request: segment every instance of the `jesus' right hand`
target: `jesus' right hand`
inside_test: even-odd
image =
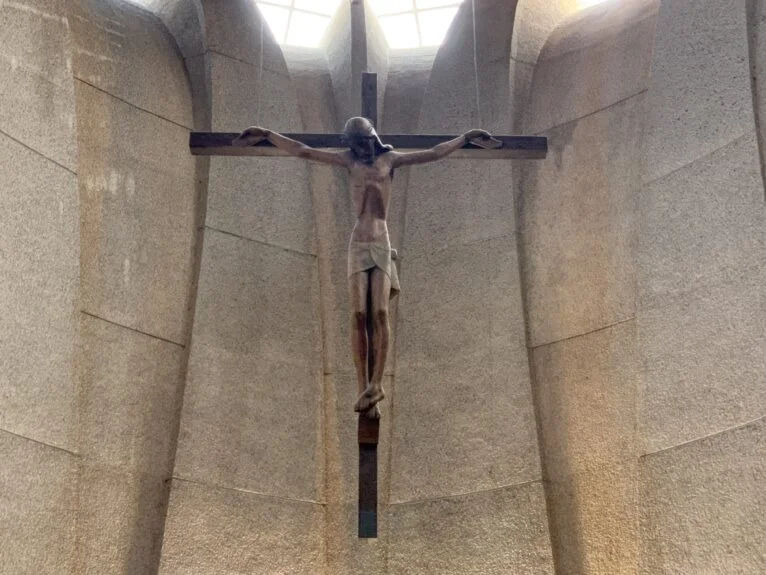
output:
[[[232,145],[242,147],[255,145],[268,137],[269,131],[260,127],[249,127],[241,133],[233,140]]]

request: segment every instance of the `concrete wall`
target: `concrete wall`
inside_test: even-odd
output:
[[[183,386],[183,372],[195,272],[195,160],[188,155],[187,140],[193,121],[189,81],[173,40],[156,17],[127,3],[97,0],[79,0],[70,4],[77,113],[81,240],[81,339],[79,403],[79,438],[80,467],[76,573],[155,573],[158,564]]]
[[[0,468],[0,546],[2,550],[0,573],[66,573],[73,568],[76,517],[77,443],[77,384],[75,360],[79,323],[78,303],[80,239],[75,102],[75,90],[71,70],[73,55],[65,3],[60,1],[32,0],[0,4],[0,183],[3,221],[0,236],[0,313],[3,319],[0,340]]]
[[[641,573],[754,573],[766,570],[764,506],[766,385],[765,254],[766,215],[761,157],[758,147],[761,126],[754,111],[763,107],[762,77],[764,52],[760,44],[747,41],[762,30],[761,2],[751,3],[751,20],[745,2],[663,2],[659,15],[649,90],[645,150],[638,207],[637,280],[637,324],[642,377],[638,403],[641,444]],[[751,68],[757,72],[753,82],[748,80]]]
[[[4,329],[0,383],[0,522],[13,528],[0,530],[0,573],[546,573],[582,574],[757,573],[764,571],[765,258],[762,0],[614,0],[577,14],[572,1],[477,2],[480,109],[475,100],[471,3],[465,3],[440,51],[388,52],[360,1],[333,22],[356,27],[317,50],[280,50],[268,32],[261,42],[258,14],[249,0],[155,0],[152,13],[118,0],[0,1],[0,131],[5,222],[0,237]],[[390,223],[404,289],[393,307],[394,338],[387,370],[380,458],[380,540],[356,539],[355,382],[348,346],[346,244],[353,223],[344,173],[287,159],[191,158],[186,144],[190,128],[232,131],[257,123],[282,131],[336,131],[351,113],[364,67],[380,67],[381,124],[387,132],[459,132],[474,126],[549,135],[551,151],[548,161],[519,163],[458,161],[398,171]]]
[[[490,573],[553,573],[528,368],[514,220],[511,169],[507,162],[446,161],[438,165],[412,168],[406,190],[405,223],[401,242],[403,291],[399,303],[391,427],[389,572]],[[510,52],[515,2],[477,3],[480,111],[475,98],[472,16],[470,3],[463,4],[436,58],[423,99],[416,131],[423,133],[459,133],[479,124],[498,133],[510,130],[509,87]]]
[[[177,424],[183,359],[193,281],[195,169],[186,147],[193,114],[187,78],[173,41],[156,18],[130,4],[79,0],[66,2],[9,1],[0,6],[0,28],[3,62],[1,136],[6,160],[2,162],[7,217],[2,249],[6,292],[1,295],[7,329],[3,351],[1,428],[4,461],[9,462],[2,474],[2,573],[156,573]]]
[[[524,121],[526,132],[549,136],[550,158],[523,166],[518,191],[528,338],[532,363],[550,523],[557,572],[569,574],[636,574],[638,558],[638,439],[636,434],[638,373],[634,247],[636,240],[635,211],[640,188],[640,163],[647,88],[657,6],[655,2],[608,2],[570,17],[552,33],[539,57]]]
[[[202,258],[179,438],[159,573],[317,573],[323,570],[323,543],[322,370],[318,297],[319,287],[312,204],[305,164],[291,159],[213,158],[210,163]],[[303,131],[297,99],[284,59],[270,34],[264,38],[263,72],[260,68],[260,20],[254,5],[247,0],[203,3],[207,45],[204,58],[207,71],[211,126],[214,131],[236,131],[258,123],[280,131]]]
[[[537,64],[525,120],[526,131],[549,135],[552,155],[546,162],[524,167],[519,188],[525,295],[556,569],[563,573],[752,573],[764,570],[763,480],[764,352],[763,286],[764,194],[754,108],[761,105],[758,73],[750,84],[747,71],[760,69],[758,5],[741,2],[607,2],[571,17],[551,34]]]

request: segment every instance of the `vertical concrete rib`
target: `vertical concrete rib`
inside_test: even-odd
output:
[[[761,175],[764,182],[764,197],[766,201],[766,150],[763,145],[766,140],[766,125],[764,125],[764,114],[766,114],[766,89],[764,76],[762,72],[766,72],[766,59],[763,54],[766,47],[766,24],[764,20],[764,0],[746,0],[748,45],[748,50],[750,70],[750,77],[753,106],[754,120],[760,159]]]

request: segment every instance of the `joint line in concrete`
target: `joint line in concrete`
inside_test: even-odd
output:
[[[185,345],[166,338],[149,333],[144,331],[109,320],[84,310],[80,310],[82,314],[101,321],[151,338],[177,346],[185,350]]]
[[[186,126],[182,124],[139,106],[99,87],[79,77],[74,76],[75,80],[96,90],[106,95],[135,109],[145,113],[181,128],[190,132],[194,130],[190,127]]]
[[[172,480],[210,488],[253,495],[264,498],[301,503],[306,503],[321,506],[327,506],[326,502],[284,496],[259,492],[242,488],[233,487],[193,480],[173,475]]]
[[[0,134],[6,137],[30,151],[61,168],[65,170],[71,174],[77,176],[77,172],[71,169],[55,160],[54,160],[43,153],[2,130],[0,130]]]

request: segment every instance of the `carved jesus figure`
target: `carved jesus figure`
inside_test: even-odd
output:
[[[353,409],[372,418],[380,418],[380,412],[377,404],[385,397],[382,382],[389,343],[389,299],[399,291],[399,283],[387,226],[387,218],[392,189],[394,170],[399,167],[436,161],[459,149],[471,140],[491,146],[493,141],[488,131],[472,130],[459,137],[426,150],[407,153],[400,153],[383,144],[370,121],[359,116],[348,120],[344,129],[344,140],[350,149],[341,151],[328,151],[313,148],[272,131],[259,127],[249,127],[234,140],[234,145],[249,146],[266,139],[274,146],[294,156],[344,168],[349,172],[351,197],[356,220],[350,239],[348,251],[348,275],[352,328],[352,348],[360,395]],[[373,319],[373,342],[368,342],[366,323],[370,313]],[[372,354],[373,373],[368,374],[368,353]],[[368,310],[368,290],[372,307]]]

